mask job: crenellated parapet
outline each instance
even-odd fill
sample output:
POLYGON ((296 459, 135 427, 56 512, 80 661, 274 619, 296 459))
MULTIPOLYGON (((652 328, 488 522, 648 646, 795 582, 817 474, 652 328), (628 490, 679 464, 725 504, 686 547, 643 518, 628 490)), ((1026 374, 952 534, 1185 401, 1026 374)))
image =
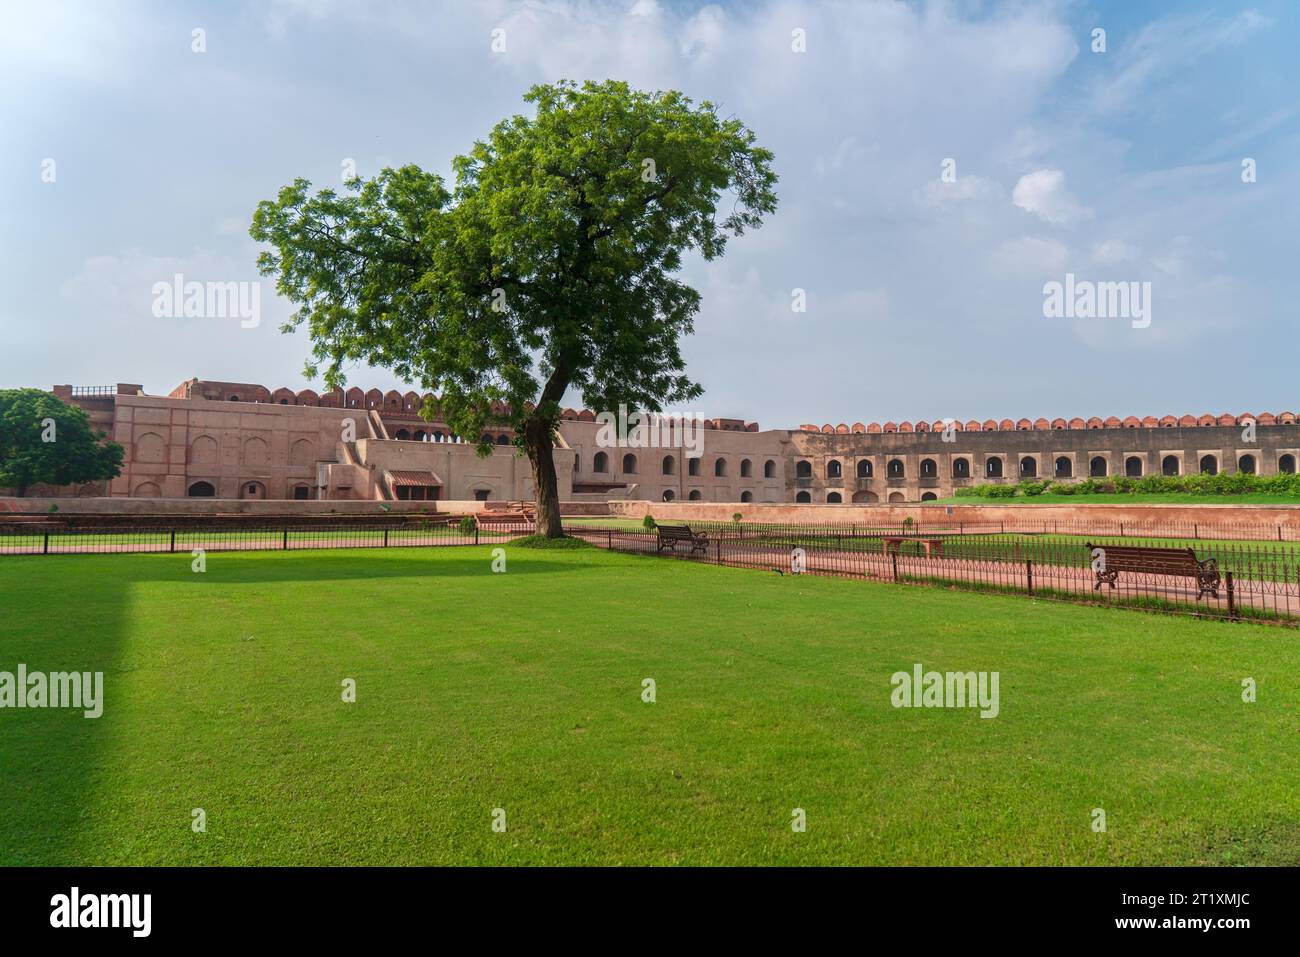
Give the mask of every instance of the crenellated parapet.
MULTIPOLYGON (((1242 426, 1252 423, 1262 426, 1297 424, 1296 413, 1286 411, 1279 413, 1204 414, 1200 415, 1127 417, 1054 418, 1020 419, 951 421, 951 430, 968 432, 1077 430, 1126 428, 1141 429, 1242 426)), ((830 425, 801 424, 797 431, 827 434, 878 434, 928 432, 942 432, 950 425, 946 420, 922 421, 914 423, 907 421, 896 423, 892 421, 830 425)))

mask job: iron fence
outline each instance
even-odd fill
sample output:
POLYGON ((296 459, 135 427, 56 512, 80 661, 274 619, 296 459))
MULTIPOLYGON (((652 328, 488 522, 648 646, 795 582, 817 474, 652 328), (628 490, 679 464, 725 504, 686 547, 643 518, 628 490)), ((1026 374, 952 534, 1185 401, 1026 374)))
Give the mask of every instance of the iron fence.
POLYGON ((939 585, 957 589, 1026 595, 1039 599, 1086 603, 1238 621, 1245 620, 1300 626, 1300 564, 1286 558, 1260 563, 1249 553, 1225 553, 1219 564, 1221 576, 1217 590, 1203 591, 1194 576, 1122 572, 1112 585, 1098 581, 1085 544, 1059 542, 1041 552, 993 555, 952 549, 928 555, 903 549, 850 547, 870 539, 849 535, 757 535, 724 528, 710 533, 699 548, 683 542, 661 547, 656 531, 582 526, 567 531, 599 547, 618 551, 670 557, 790 575, 807 574, 860 578, 903 584, 939 585))
POLYGON ((280 550, 337 548, 400 547, 483 544, 531 534, 533 527, 525 523, 506 524, 463 530, 454 524, 404 525, 363 525, 353 524, 279 525, 233 527, 220 525, 177 527, 164 526, 96 529, 37 528, 18 525, 0 526, 0 555, 116 553, 188 553, 193 551, 280 550))

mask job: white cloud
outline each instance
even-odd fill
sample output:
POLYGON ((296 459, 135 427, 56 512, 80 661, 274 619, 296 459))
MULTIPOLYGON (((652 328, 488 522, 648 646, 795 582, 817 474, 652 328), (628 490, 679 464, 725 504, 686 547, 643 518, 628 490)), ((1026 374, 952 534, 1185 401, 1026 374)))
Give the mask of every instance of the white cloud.
POLYGON ((1145 25, 1130 42, 1104 56, 1114 58, 1118 68, 1114 73, 1108 72, 1092 89, 1092 107, 1100 112, 1135 110, 1151 104, 1153 91, 1181 67, 1185 67, 1213 51, 1240 43, 1252 34, 1271 25, 1272 21, 1253 10, 1246 10, 1230 18, 1217 18, 1209 14, 1170 17, 1145 25))
POLYGON ((1014 204, 1048 222, 1057 225, 1069 225, 1091 215, 1091 211, 1079 204, 1065 189, 1065 173, 1058 169, 1043 169, 1022 176, 1014 187, 1012 198, 1014 204))
POLYGON ((1132 260, 1135 255, 1134 250, 1122 240, 1116 239, 1106 239, 1096 243, 1093 247, 1091 255, 1092 261, 1100 265, 1108 265, 1132 260))

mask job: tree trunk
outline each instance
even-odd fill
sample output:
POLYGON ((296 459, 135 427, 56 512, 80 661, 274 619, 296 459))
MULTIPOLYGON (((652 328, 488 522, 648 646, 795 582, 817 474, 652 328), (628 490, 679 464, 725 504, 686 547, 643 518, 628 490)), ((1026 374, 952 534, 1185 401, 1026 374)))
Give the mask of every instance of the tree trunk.
POLYGON ((563 536, 559 505, 557 481, 554 464, 552 430, 549 422, 534 417, 528 420, 524 429, 525 444, 532 468, 536 499, 536 534, 549 538, 558 538, 563 536))

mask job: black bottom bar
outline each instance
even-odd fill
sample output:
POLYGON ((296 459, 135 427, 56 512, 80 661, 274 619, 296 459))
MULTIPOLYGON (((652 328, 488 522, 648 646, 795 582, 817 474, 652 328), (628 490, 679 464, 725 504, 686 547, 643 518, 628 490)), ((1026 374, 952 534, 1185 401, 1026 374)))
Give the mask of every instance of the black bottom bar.
POLYGON ((0 914, 7 943, 33 938, 78 937, 83 944, 136 941, 130 916, 142 930, 144 909, 121 909, 123 928, 51 927, 70 913, 73 887, 84 914, 99 908, 99 895, 149 895, 148 939, 168 943, 200 941, 207 945, 283 935, 301 943, 370 943, 422 931, 467 932, 486 942, 511 931, 535 938, 591 939, 601 927, 679 944, 688 927, 693 941, 719 934, 733 941, 788 934, 808 940, 851 932, 860 941, 889 939, 903 932, 920 947, 950 940, 981 948, 1025 940, 1097 938, 1185 941, 1199 939, 1230 947, 1262 932, 1270 936, 1294 929, 1294 875, 1287 869, 1047 869, 876 868, 866 869, 313 869, 46 868, 0 870, 0 914))

